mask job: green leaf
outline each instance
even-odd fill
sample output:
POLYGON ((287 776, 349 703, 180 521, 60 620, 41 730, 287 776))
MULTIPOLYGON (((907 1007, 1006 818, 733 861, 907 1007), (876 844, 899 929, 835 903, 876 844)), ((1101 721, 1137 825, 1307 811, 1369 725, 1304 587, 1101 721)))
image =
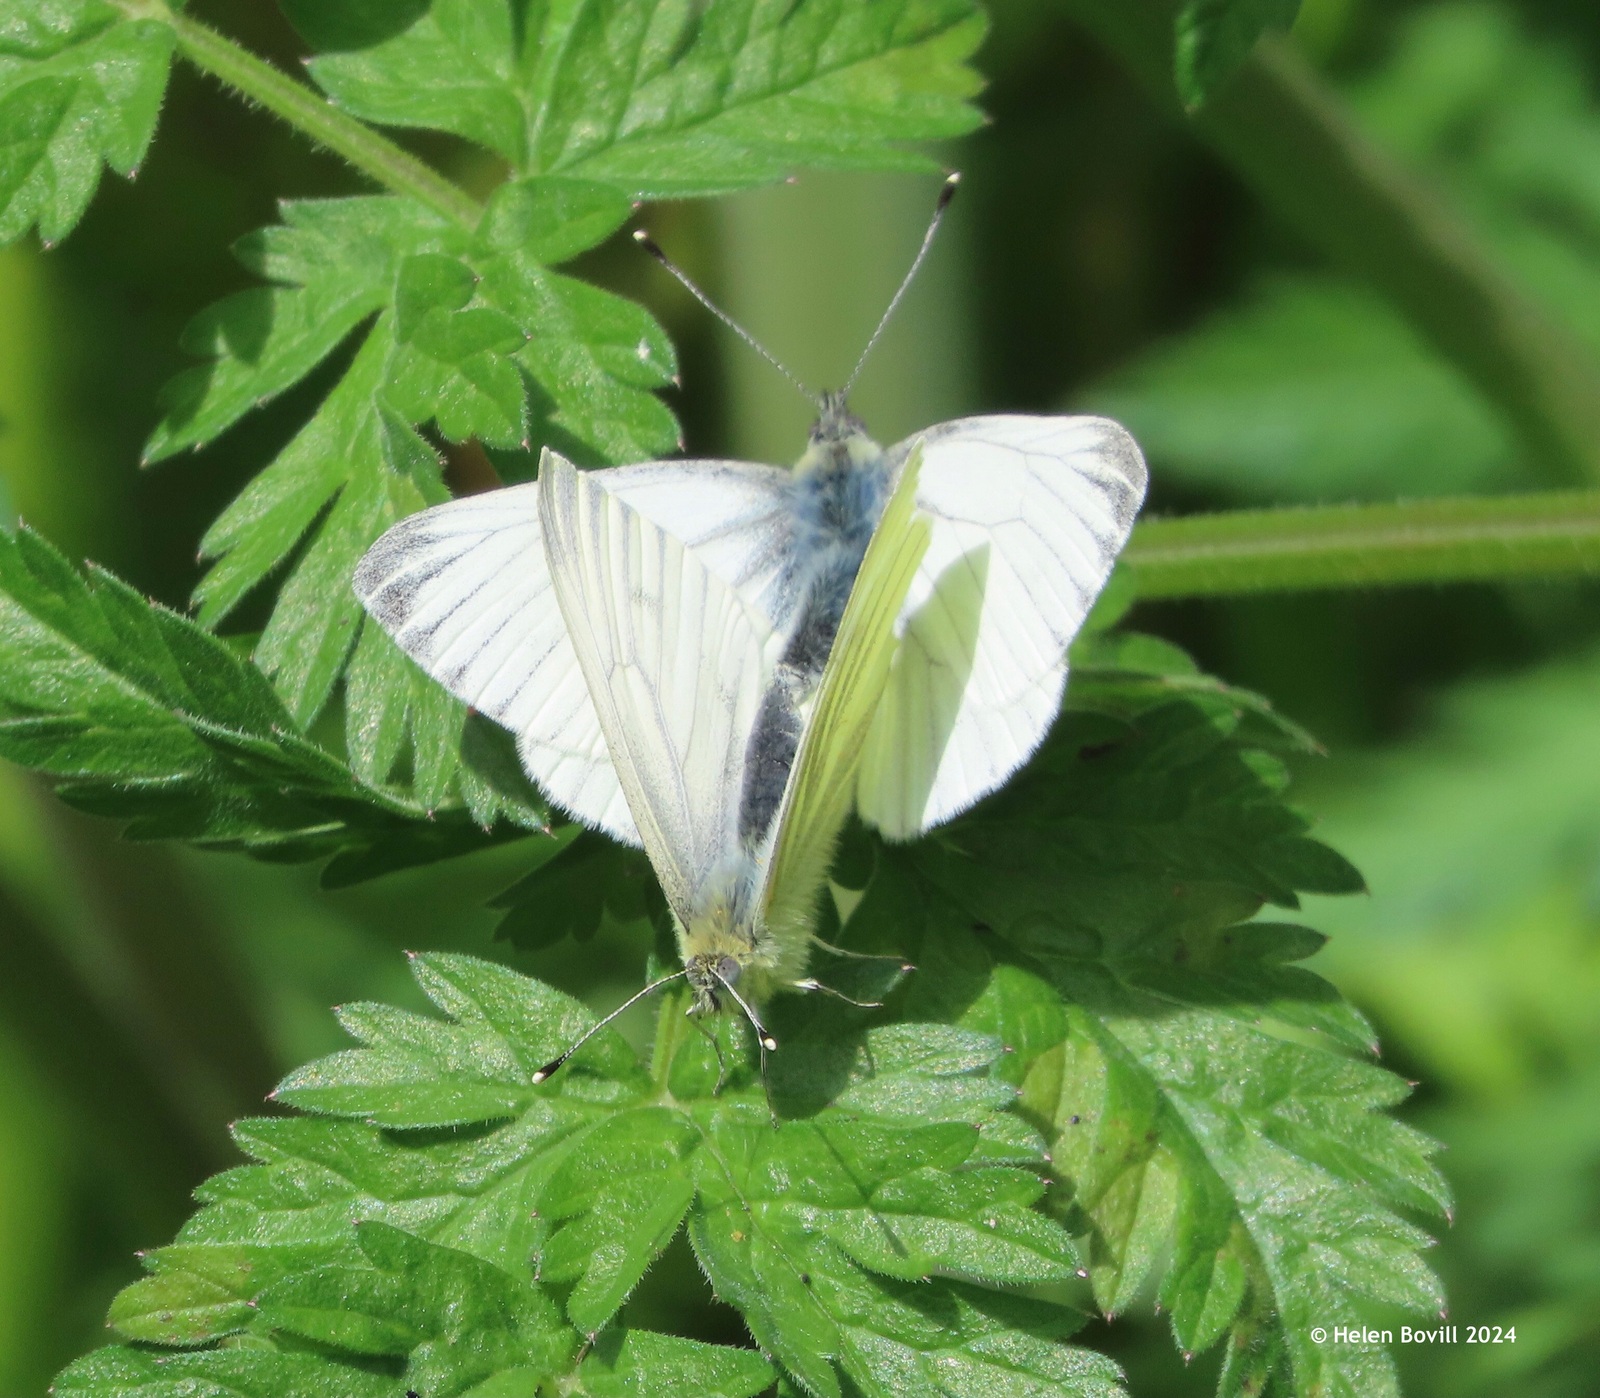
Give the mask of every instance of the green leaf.
MULTIPOLYGON (((227 643, 175 613, 150 603, 101 570, 82 576, 37 535, 0 535, 0 755, 40 772, 66 801, 92 812, 132 822, 129 833, 136 838, 180 838, 208 848, 242 849, 272 859, 310 859, 382 847, 384 868, 429 861, 517 833, 513 825, 487 836, 477 814, 457 806, 440 812, 362 779, 333 756, 295 733, 290 717, 259 670, 227 643)), ((498 790, 481 814, 538 826, 542 814, 498 790)))
POLYGON ((647 312, 612 295, 550 272, 535 255, 575 251, 616 215, 616 206, 579 181, 528 181, 493 206, 481 241, 400 198, 363 198, 287 204, 283 224, 243 240, 239 256, 273 285, 238 294, 197 318, 186 343, 210 361, 179 376, 168 391, 168 413, 147 447, 152 460, 211 440, 252 407, 291 386, 348 339, 358 341, 352 363, 309 423, 214 523, 201 546, 213 566, 196 591, 202 623, 219 625, 256 587, 283 570, 278 600, 256 653, 297 726, 305 730, 326 707, 347 670, 345 729, 352 765, 368 783, 387 783, 408 766, 415 800, 431 810, 460 801, 484 825, 528 802, 461 763, 466 710, 424 676, 362 613, 348 582, 358 560, 385 528, 446 496, 436 456, 414 428, 431 421, 445 438, 517 448, 550 439, 581 459, 636 459, 657 454, 677 440, 676 423, 652 392, 675 372, 671 345, 647 312))
POLYGON ((77 223, 96 189, 102 163, 131 178, 144 156, 158 119, 173 47, 171 27, 151 19, 130 19, 122 9, 103 0, 11 0, 0 8, 0 244, 11 243, 36 224, 46 244, 61 240, 77 223))
POLYGON ((481 231, 487 245, 499 251, 522 252, 535 261, 550 265, 560 263, 604 241, 625 223, 633 212, 633 202, 614 186, 583 180, 551 176, 509 181, 498 188, 488 202, 481 231))
POLYGON ((1257 288, 1249 299, 1144 355, 1081 395, 1085 405, 1125 423, 1164 474, 1237 498, 1282 501, 1392 499, 1401 492, 1431 495, 1501 488, 1517 480, 1518 464, 1510 433, 1494 412, 1383 303, 1361 288, 1330 278, 1278 278, 1257 288))
POLYGON ((1362 1300, 1436 1314, 1443 1296, 1418 1254, 1429 1242, 1401 1213, 1441 1213, 1449 1200, 1425 1139, 1382 1114, 1407 1095, 1404 1082, 1361 1058, 1375 1049, 1370 1028, 1324 981, 1295 964, 1322 944, 1306 929, 1253 920, 1264 903, 1293 907, 1301 892, 1359 888, 1350 866, 1306 837, 1304 821, 1281 804, 1282 768, 1253 745, 1264 735, 1277 748, 1292 734, 1263 726, 1265 714, 1224 688, 1184 693, 1193 678, 1156 649, 1139 674, 1139 649, 1125 641, 1088 646, 1068 692, 1068 710, 1031 768, 938 841, 880 851, 878 872, 849 925, 853 946, 910 956, 921 969, 907 984, 904 1012, 999 1034, 1017 1051, 1009 1070, 1033 1119, 1051 1122, 1052 1213, 1083 1238, 1095 1297, 1109 1314, 1127 1310, 1155 1285, 1181 1351, 1194 1354, 1226 1339, 1229 1391, 1251 1391, 1247 1371, 1297 1392, 1395 1393, 1393 1364, 1383 1351, 1310 1342, 1311 1327, 1358 1323, 1362 1300))
POLYGON ((507 910, 496 931, 496 938, 508 940, 518 948, 531 950, 554 943, 570 936, 582 942, 591 939, 607 916, 622 924, 646 918, 659 922, 665 915, 665 904, 654 875, 644 854, 596 833, 572 829, 567 842, 515 884, 491 901, 491 907, 507 910))
POLYGON ((406 28, 314 59, 311 74, 340 106, 371 121, 446 130, 495 150, 525 174, 570 174, 609 183, 632 197, 686 197, 770 182, 799 168, 926 168, 905 143, 948 138, 973 129, 979 118, 967 101, 980 86, 965 62, 982 38, 985 23, 970 0, 882 0, 867 6, 820 0, 779 7, 754 0, 722 0, 700 7, 612 0, 549 10, 524 21, 505 0, 436 0, 406 28))
POLYGON ((116 1347, 99 1350, 78 1361, 58 1377, 52 1391, 62 1398, 395 1398, 395 1383, 389 1376, 354 1365, 342 1365, 320 1356, 255 1347, 224 1349, 189 1354, 116 1347))
MULTIPOLYGON (((415 957, 417 979, 447 1020, 362 1004, 340 1012, 360 1046, 290 1075, 277 1100, 329 1116, 244 1123, 237 1138, 258 1163, 220 1176, 201 1189, 202 1208, 173 1245, 145 1256, 153 1275, 118 1304, 143 1339, 188 1344, 258 1321, 354 1352, 418 1355, 442 1334, 429 1315, 474 1316, 467 1286, 504 1298, 503 1287, 537 1285, 558 1297, 576 1334, 603 1329, 686 1218, 699 1258, 723 1296, 741 1307, 761 1344, 820 1391, 841 1391, 832 1359, 871 1398, 895 1391, 879 1373, 885 1353, 923 1376, 921 1392, 948 1366, 1035 1375, 1040 1393, 1110 1393, 1117 1379, 1111 1365, 1055 1343, 1078 1323, 1073 1312, 930 1278, 959 1276, 999 1286, 1062 1280, 1075 1273, 1079 1256, 1063 1230, 1035 1208, 1043 1158, 1038 1136, 1005 1109, 1015 1093, 991 1074, 998 1047, 982 1034, 939 1025, 863 1029, 820 1005, 802 1022, 786 1007, 778 1020, 792 1067, 774 1090, 779 1105, 826 1083, 826 1106, 776 1126, 743 1058, 751 1045, 740 1025, 719 1022, 717 1051, 684 1023, 681 1002, 666 1002, 657 1061, 647 1073, 616 1033, 605 1030, 548 1082, 534 1077, 593 1020, 576 1002, 505 969, 457 955, 415 957), (158 1299, 180 1321, 166 1335, 145 1321, 158 1299), (739 1065, 718 1095, 718 1051, 739 1065), (229 1314, 215 1300, 219 1280, 243 1307, 229 1314)), ((712 1366, 733 1389, 767 1380, 753 1362, 679 1349, 673 1363, 712 1366)), ((607 1348, 580 1379, 601 1394, 651 1351, 607 1348)), ((487 1351, 506 1366, 508 1339, 487 1351)))
POLYGON ((1241 65, 1265 29, 1271 26, 1287 28, 1292 25, 1300 9, 1300 0, 1186 0, 1175 21, 1175 79, 1180 96, 1188 110, 1198 109, 1241 65))
MULTIPOLYGON (((1358 1320, 1363 1302, 1436 1310, 1441 1293, 1418 1255, 1428 1241, 1401 1212, 1437 1212, 1447 1200, 1424 1138, 1385 1117, 1407 1088, 1370 1061, 1371 1028, 1299 962, 1322 944, 1316 932, 1256 918, 1263 905, 1361 884, 1283 803, 1283 755, 1307 743, 1259 700, 1199 675, 1178 651, 1138 637, 1098 635, 1079 646, 1066 714, 1029 771, 934 841, 876 851, 866 892, 843 932, 855 948, 913 956, 919 968, 896 993, 895 1022, 873 1026, 844 1002, 779 998, 769 1008, 771 1110, 753 1073, 743 1021, 719 1019, 709 1044, 667 999, 648 1067, 609 1029, 546 1081, 542 1071, 594 1021, 576 1002, 506 969, 454 955, 415 957, 417 979, 443 1017, 360 1003, 339 1012, 358 1046, 289 1075, 276 1098, 315 1115, 244 1123, 237 1138, 254 1161, 203 1186, 200 1211, 116 1304, 115 1323, 145 1343, 194 1347, 242 1332, 273 1347, 292 1334, 341 1354, 389 1355, 442 1392, 515 1393, 541 1381, 577 1334, 605 1333, 682 1226, 711 1283, 791 1380, 817 1395, 1116 1394, 1115 1368, 1061 1342, 1079 1322, 1072 1310, 1012 1293, 1086 1279, 1103 1309, 1122 1312, 1156 1288, 1183 1352, 1224 1347, 1224 1388, 1393 1393, 1392 1363, 1381 1350, 1310 1343, 1310 1327, 1358 1320)), ((630 1340, 618 1337, 578 1384, 616 1382, 630 1340)), ((534 874, 518 906, 567 859, 585 866, 584 835, 534 874)), ((764 1380, 753 1364, 719 1353, 704 1360, 743 1385, 764 1380)), ((827 969, 849 993, 862 962, 827 969)))
POLYGON ((435 1245, 383 1223, 370 1220, 355 1227, 364 1265, 329 1265, 282 1279, 262 1294, 258 1304, 263 1322, 272 1329, 355 1355, 407 1357, 405 1380, 416 1389, 433 1393, 458 1393, 508 1370, 537 1383, 562 1371, 578 1346, 578 1336, 564 1326, 550 1299, 529 1280, 522 1280, 466 1252, 435 1245))
POLYGON ((755 1353, 639 1331, 623 1332, 612 1330, 603 1335, 579 1370, 579 1392, 589 1398, 675 1398, 692 1393, 697 1398, 753 1398, 773 1384, 773 1368, 755 1353))

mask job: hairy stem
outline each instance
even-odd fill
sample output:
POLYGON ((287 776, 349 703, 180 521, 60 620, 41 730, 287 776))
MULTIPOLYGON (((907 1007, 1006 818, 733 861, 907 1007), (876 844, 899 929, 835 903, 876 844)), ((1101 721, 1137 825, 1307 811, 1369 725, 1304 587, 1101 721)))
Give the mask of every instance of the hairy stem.
POLYGON ((1232 595, 1262 592, 1448 583, 1600 574, 1600 491, 1538 493, 1520 496, 1447 498, 1405 503, 1240 511, 1140 523, 1122 558, 1141 599, 1232 595))
POLYGON ((163 5, 157 6, 146 0, 125 0, 124 8, 131 14, 159 19, 173 28, 179 49, 189 61, 250 100, 260 104, 319 145, 335 153, 383 187, 415 199, 463 227, 475 228, 483 212, 480 204, 451 181, 362 122, 342 112, 311 89, 209 27, 163 5))
MULTIPOLYGON (((1373 287, 1503 412, 1554 486, 1600 482, 1600 368, 1591 352, 1500 270, 1469 226, 1416 176, 1367 137, 1337 93, 1280 36, 1267 35, 1236 74, 1193 119, 1192 128, 1298 233, 1345 270, 1373 287)), ((1115 4, 1094 0, 1068 0, 1070 11, 1130 68, 1160 104, 1183 120, 1172 78, 1173 19, 1178 0, 1115 4)))

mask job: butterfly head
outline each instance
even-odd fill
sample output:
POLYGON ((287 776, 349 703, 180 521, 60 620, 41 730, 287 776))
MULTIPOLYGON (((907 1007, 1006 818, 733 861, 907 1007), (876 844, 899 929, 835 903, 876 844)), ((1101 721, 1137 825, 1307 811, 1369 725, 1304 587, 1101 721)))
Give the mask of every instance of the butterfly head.
POLYGON ((865 424, 849 410, 845 391, 824 391, 818 401, 818 417, 811 429, 810 440, 813 445, 825 446, 848 442, 854 438, 866 436, 865 424))
POLYGON ((743 969, 741 964, 733 955, 709 952, 689 957, 685 962, 686 979, 693 997, 689 1013, 706 1014, 718 1012, 732 999, 730 993, 737 984, 743 969))

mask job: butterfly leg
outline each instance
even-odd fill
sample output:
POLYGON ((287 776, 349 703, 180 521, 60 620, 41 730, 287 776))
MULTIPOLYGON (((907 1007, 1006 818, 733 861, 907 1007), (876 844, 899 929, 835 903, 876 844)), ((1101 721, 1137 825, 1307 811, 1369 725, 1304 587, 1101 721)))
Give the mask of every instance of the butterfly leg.
POLYGON ((899 962, 902 972, 914 971, 916 967, 899 956, 888 954, 870 954, 839 947, 813 935, 811 939, 812 944, 833 955, 854 960, 874 960, 899 962))
POLYGON ((711 1045, 716 1056, 719 1068, 718 1078, 712 1094, 715 1097, 720 1095, 726 1083, 728 1072, 726 1060, 720 1040, 698 1017, 692 1017, 691 1022, 711 1045))
MULTIPOLYGON (((881 1008, 883 1002, 865 1002, 854 999, 833 988, 810 978, 792 983, 793 988, 803 991, 813 991, 828 994, 858 1008, 881 1008)), ((871 1047, 870 1039, 863 1035, 860 1043, 866 1058, 868 1075, 876 1076, 876 1066, 871 1047)))
POLYGON ((792 988, 802 991, 824 993, 859 1008, 882 1008, 883 1001, 861 1001, 853 998, 834 988, 814 979, 808 978, 791 982, 792 988))

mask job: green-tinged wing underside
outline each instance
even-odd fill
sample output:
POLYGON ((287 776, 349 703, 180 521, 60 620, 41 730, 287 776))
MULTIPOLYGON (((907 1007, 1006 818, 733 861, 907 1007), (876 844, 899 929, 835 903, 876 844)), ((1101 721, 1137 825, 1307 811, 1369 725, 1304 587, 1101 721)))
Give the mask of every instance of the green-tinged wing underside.
POLYGON ((825 878, 837 836, 849 813, 865 742, 887 682, 897 642, 895 624, 931 538, 931 522, 915 508, 921 457, 920 448, 907 462, 867 550, 846 605, 784 795, 763 898, 766 925, 779 940, 812 922, 816 896, 825 878))

